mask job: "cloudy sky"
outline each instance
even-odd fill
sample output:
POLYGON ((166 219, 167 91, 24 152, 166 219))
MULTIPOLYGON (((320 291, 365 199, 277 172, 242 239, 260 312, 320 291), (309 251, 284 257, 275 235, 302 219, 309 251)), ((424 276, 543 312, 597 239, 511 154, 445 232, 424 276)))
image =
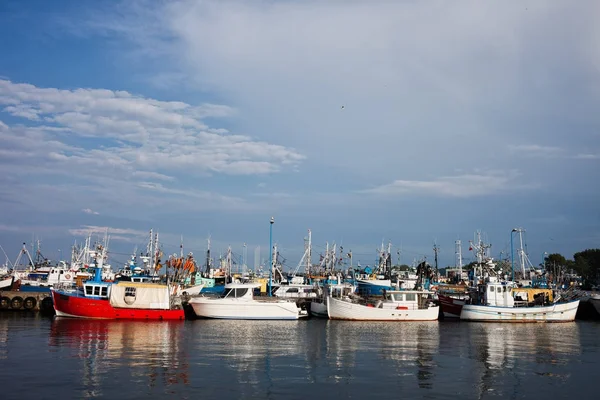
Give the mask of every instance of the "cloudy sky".
POLYGON ((600 246, 600 44, 600 3, 593 1, 493 1, 234 1, 8 1, 0 3, 0 243, 14 261, 21 243, 40 238, 43 254, 52 259, 67 254, 73 241, 109 228, 115 263, 125 261, 135 246, 143 247, 149 228, 157 230, 168 253, 177 250, 182 235, 186 251, 203 252, 210 235, 217 253, 230 245, 238 256, 247 242, 249 264, 253 266, 254 248, 261 245, 263 258, 268 257, 270 216, 275 216, 273 235, 292 269, 300 259, 308 229, 312 230, 317 253, 333 241, 354 253, 355 260, 371 264, 382 241, 391 243, 404 264, 424 256, 432 261, 434 241, 440 247, 440 263, 454 265, 454 240, 469 241, 477 229, 485 233, 495 258, 510 253, 510 229, 522 226, 531 260, 540 263, 543 252, 561 252, 570 258, 574 252, 600 246))

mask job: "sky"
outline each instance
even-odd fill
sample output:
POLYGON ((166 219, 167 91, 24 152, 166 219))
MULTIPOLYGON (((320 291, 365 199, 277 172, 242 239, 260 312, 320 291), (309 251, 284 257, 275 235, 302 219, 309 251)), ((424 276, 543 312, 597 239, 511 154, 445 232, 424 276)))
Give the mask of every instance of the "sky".
POLYGON ((595 20, 600 11, 598 1, 522 1, 518 2, 349 0, 165 1, 7 1, 0 2, 0 244, 13 262, 23 244, 38 240, 46 258, 67 258, 73 243, 102 236, 108 227, 113 264, 123 264, 135 249, 145 248, 150 228, 157 232, 167 254, 178 252, 182 237, 185 253, 203 254, 210 236, 214 254, 224 253, 229 245, 237 257, 243 257, 245 243, 251 268, 257 246, 262 259, 268 259, 271 217, 275 218, 271 237, 292 270, 302 257, 305 237, 311 229, 315 263, 328 242, 353 253, 353 263, 372 264, 378 247, 391 241, 394 260, 409 264, 424 257, 432 264, 434 242, 439 248, 440 266, 455 265, 455 240, 462 240, 465 262, 474 259, 467 243, 481 230, 495 258, 511 253, 511 229, 521 227, 531 262, 541 263, 544 252, 559 252, 570 258, 576 251, 600 247, 600 27, 595 20))

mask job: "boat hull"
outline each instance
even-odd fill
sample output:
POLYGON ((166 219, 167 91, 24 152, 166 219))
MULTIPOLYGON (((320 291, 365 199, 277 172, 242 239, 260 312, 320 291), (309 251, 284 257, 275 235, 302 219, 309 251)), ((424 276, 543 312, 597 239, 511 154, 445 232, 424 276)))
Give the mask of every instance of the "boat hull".
POLYGON ((427 308, 419 309, 377 308, 328 297, 327 304, 328 315, 330 319, 364 321, 434 321, 438 319, 439 310, 439 306, 431 306, 427 308))
POLYGON ((0 279, 0 289, 10 289, 13 283, 14 279, 12 276, 11 276, 4 278, 0 279))
POLYGON ((97 319, 132 319, 155 320, 184 320, 185 314, 183 309, 176 310, 156 309, 137 309, 133 308, 129 309, 113 307, 108 299, 97 299, 67 294, 52 290, 52 298, 55 311, 57 316, 62 317, 88 318, 97 319))
POLYGON ((297 320, 300 316, 300 310, 294 302, 280 301, 246 301, 234 299, 222 299, 196 298, 189 301, 196 315, 201 318, 226 319, 249 320, 297 320))
POLYGON ((308 304, 310 304, 309 311, 310 315, 314 317, 325 318, 329 318, 326 302, 317 301, 313 301, 308 304))
POLYGON ((593 306, 598 314, 600 314, 600 297, 593 297, 588 300, 593 306))
POLYGON ((441 309, 445 318, 460 318, 461 311, 464 304, 465 304, 465 300, 446 295, 440 294, 438 292, 438 298, 440 302, 441 309))
POLYGON ((467 304, 462 307, 460 318, 462 320, 484 322, 567 322, 574 321, 579 303, 579 299, 571 302, 555 304, 549 306, 523 307, 501 307, 493 306, 471 305, 467 304))

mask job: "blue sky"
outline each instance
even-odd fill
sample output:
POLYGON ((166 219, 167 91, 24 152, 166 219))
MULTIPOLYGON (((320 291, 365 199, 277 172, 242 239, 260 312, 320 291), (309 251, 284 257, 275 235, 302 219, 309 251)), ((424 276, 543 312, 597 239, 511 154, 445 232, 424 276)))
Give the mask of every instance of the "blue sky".
POLYGON ((218 253, 230 245, 238 255, 246 242, 251 266, 256 245, 267 256, 270 216, 275 216, 274 237, 291 267, 300 259, 307 230, 312 229, 316 253, 333 241, 355 254, 355 260, 370 264, 382 240, 401 250, 402 263, 425 256, 432 261, 434 240, 439 245, 441 265, 454 264, 454 240, 470 241, 476 229, 485 232, 495 256, 510 251, 510 230, 524 227, 531 260, 538 264, 544 251, 571 254, 587 248, 600 247, 600 226, 598 174, 600 166, 600 31, 594 17, 600 14, 600 5, 593 1, 525 1, 521 2, 383 1, 231 1, 60 1, 3 1, 0 6, 0 243, 14 261, 21 243, 39 238, 47 258, 66 253, 74 240, 108 227, 117 264, 136 246, 143 247, 148 229, 157 229, 168 253, 177 250, 182 234, 186 250, 203 253, 209 234, 218 253))

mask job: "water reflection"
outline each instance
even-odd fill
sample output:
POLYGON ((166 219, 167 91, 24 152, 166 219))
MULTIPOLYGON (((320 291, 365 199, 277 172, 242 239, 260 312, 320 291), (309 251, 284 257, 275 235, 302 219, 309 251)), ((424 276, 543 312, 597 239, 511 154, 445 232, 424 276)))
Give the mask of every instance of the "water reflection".
POLYGON ((231 379, 239 383, 242 397, 270 397, 279 385, 288 385, 295 382, 310 380, 310 375, 307 371, 305 361, 309 354, 308 347, 307 321, 257 321, 201 320, 194 327, 194 352, 210 366, 224 366, 235 375, 231 379))
POLYGON ((577 323, 572 323, 553 324, 472 324, 471 333, 475 351, 474 358, 481 363, 480 373, 477 381, 480 398, 486 393, 493 392, 507 395, 514 398, 523 390, 523 386, 528 384, 520 379, 524 374, 533 372, 542 376, 551 376, 555 379, 567 379, 570 375, 551 372, 553 365, 567 364, 575 356, 581 353, 580 335, 577 323))
POLYGON ((9 321, 4 318, 0 318, 0 359, 8 359, 8 341, 9 321))
MULTIPOLYGON (((445 398, 449 396, 467 399, 502 396, 508 398, 549 396, 558 390, 559 394, 567 394, 581 370, 589 370, 579 359, 596 359, 596 354, 589 354, 590 342, 597 346, 595 326, 572 324, 496 324, 419 322, 401 323, 310 320, 306 321, 215 321, 211 320, 160 322, 106 321, 57 319, 44 325, 50 330, 49 352, 35 355, 35 360, 45 360, 46 365, 63 364, 70 382, 75 382, 66 394, 76 398, 98 396, 122 398, 125 386, 130 397, 175 395, 179 398, 217 397, 221 399, 323 397, 323 393, 335 393, 335 397, 381 397, 396 393, 411 397, 445 398)), ((15 360, 16 346, 21 357, 23 346, 40 341, 22 339, 25 326, 34 327, 37 321, 22 320, 22 330, 8 330, 10 349, 9 360, 15 360)), ((58 378, 44 372, 44 388, 58 378)), ((0 353, 6 330, 0 319, 0 353)), ((584 387, 587 381, 579 379, 578 385, 584 387)))
POLYGON ((417 383, 420 388, 431 388, 434 372, 437 365, 434 358, 438 351, 440 342, 440 328, 438 322, 416 322, 404 323, 372 322, 328 321, 326 330, 328 357, 336 374, 332 377, 338 382, 343 380, 347 383, 351 380, 369 382, 373 379, 382 379, 377 376, 377 369, 373 373, 368 369, 373 365, 386 365, 396 372, 392 375, 386 374, 391 381, 404 385, 413 385, 415 375, 417 383))
POLYGON ((84 396, 91 397, 103 395, 102 388, 106 386, 105 377, 110 375, 112 384, 135 382, 145 384, 151 387, 158 386, 185 385, 189 384, 189 364, 186 352, 180 351, 179 346, 181 341, 183 321, 114 321, 56 318, 51 323, 49 347, 58 349, 65 348, 71 351, 70 356, 81 359, 81 383, 85 390, 84 396))

